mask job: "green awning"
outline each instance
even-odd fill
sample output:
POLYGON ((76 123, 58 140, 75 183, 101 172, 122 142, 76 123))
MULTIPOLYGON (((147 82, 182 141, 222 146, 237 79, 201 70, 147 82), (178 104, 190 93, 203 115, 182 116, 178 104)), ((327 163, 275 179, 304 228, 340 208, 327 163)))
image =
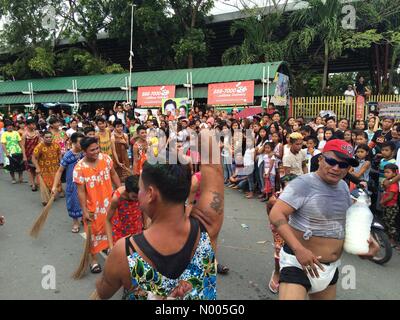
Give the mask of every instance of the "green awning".
MULTIPOLYGON (((88 92, 80 93, 78 97, 80 103, 99 102, 117 101, 121 101, 126 100, 126 94, 123 90, 114 92, 113 91, 107 92, 104 91, 100 92, 88 92)), ((72 93, 56 94, 38 94, 34 96, 34 103, 73 103, 74 99, 72 93)), ((0 105, 15 104, 30 104, 29 95, 10 95, 8 96, 0 96, 0 105)))
MULTIPOLYGON (((78 98, 80 103, 124 101, 126 100, 126 92, 122 90, 118 91, 110 91, 88 92, 79 92, 78 98)), ((50 93, 48 94, 35 94, 34 99, 35 103, 73 103, 73 93, 50 93)), ((15 104, 30 104, 29 95, 19 94, 21 95, 0 95, 0 105, 15 104)), ((202 87, 194 87, 193 91, 194 99, 206 99, 208 95, 208 86, 202 87)), ((175 95, 178 98, 187 98, 187 88, 177 88, 175 95)), ((262 97, 262 84, 255 84, 254 97, 262 97)), ((270 95, 274 94, 276 85, 272 83, 269 90, 270 95)), ((132 92, 132 99, 136 100, 137 89, 132 92)), ((266 85, 264 94, 267 95, 267 88, 266 85)))
MULTIPOLYGON (((251 80, 260 81, 263 75, 263 67, 269 68, 270 79, 274 78, 277 71, 283 65, 288 67, 284 61, 256 64, 188 69, 169 70, 142 72, 132 73, 132 87, 144 86, 171 85, 183 86, 186 82, 188 72, 192 72, 193 86, 205 85, 209 83, 214 83, 251 80)), ((130 76, 127 72, 122 74, 113 74, 86 76, 64 77, 58 77, 42 79, 36 79, 16 81, 8 81, 0 82, 0 94, 20 94, 24 91, 28 91, 28 83, 32 82, 34 92, 42 92, 50 93, 56 91, 65 91, 72 88, 72 81, 77 79, 77 84, 78 90, 121 90, 121 87, 125 87, 125 78, 130 76)), ((203 92, 198 94, 204 96, 203 92)))

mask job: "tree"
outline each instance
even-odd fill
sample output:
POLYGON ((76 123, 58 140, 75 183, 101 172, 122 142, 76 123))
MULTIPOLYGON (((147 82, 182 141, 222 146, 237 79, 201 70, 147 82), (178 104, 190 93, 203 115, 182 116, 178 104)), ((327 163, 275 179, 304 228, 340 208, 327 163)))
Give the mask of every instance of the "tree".
POLYGON ((358 14, 357 27, 357 32, 353 35, 354 41, 346 40, 345 46, 352 49, 366 48, 370 50, 373 61, 371 68, 377 93, 393 93, 393 81, 399 65, 400 56, 399 47, 400 43, 397 35, 400 31, 400 0, 368 0, 361 3, 354 3, 358 14))
POLYGON ((166 0, 167 6, 174 11, 174 20, 180 24, 184 32, 177 43, 174 44, 173 48, 175 52, 175 60, 179 65, 185 57, 187 62, 187 68, 194 68, 194 60, 195 56, 200 57, 206 55, 206 38, 207 34, 205 30, 205 18, 212 8, 214 4, 214 0, 166 0))
MULTIPOLYGON (((133 49, 136 55, 146 64, 148 69, 154 69, 159 68, 172 69, 176 67, 174 58, 175 54, 173 46, 179 40, 182 33, 176 20, 167 9, 167 3, 162 0, 145 0, 134 8, 134 22, 133 49)), ((130 43, 131 19, 131 3, 125 1, 113 1, 111 7, 111 12, 112 20, 107 28, 110 37, 118 39, 122 43, 130 43)), ((127 51, 127 59, 130 58, 127 51)))
POLYGON ((221 58, 224 65, 235 64, 245 64, 270 61, 279 60, 284 60, 286 53, 286 42, 277 38, 276 34, 278 30, 282 25, 284 19, 283 17, 288 1, 286 0, 273 0, 273 7, 262 6, 254 4, 242 0, 236 7, 241 9, 241 14, 247 18, 234 21, 231 27, 231 36, 234 36, 238 31, 242 31, 244 35, 244 39, 241 45, 232 47, 226 50, 221 58))
POLYGON ((290 40, 291 44, 298 45, 305 53, 315 41, 322 43, 313 56, 313 60, 320 54, 320 50, 323 49, 322 56, 323 56, 324 68, 322 82, 322 93, 326 89, 328 78, 328 71, 329 61, 339 56, 343 50, 342 36, 344 31, 341 26, 342 4, 341 0, 305 0, 306 5, 305 8, 293 12, 290 17, 292 29, 290 40))

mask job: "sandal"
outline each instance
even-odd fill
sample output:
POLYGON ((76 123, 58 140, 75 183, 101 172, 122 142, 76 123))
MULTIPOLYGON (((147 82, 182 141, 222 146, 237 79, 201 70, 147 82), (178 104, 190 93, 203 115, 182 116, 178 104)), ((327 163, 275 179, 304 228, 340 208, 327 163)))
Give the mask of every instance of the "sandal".
POLYGON ((74 226, 71 231, 73 233, 79 233, 80 231, 80 227, 78 226, 74 226))
POLYGON ((277 283, 273 280, 274 272, 276 271, 273 271, 271 277, 270 281, 269 282, 269 286, 268 284, 269 289, 273 294, 277 294, 279 290, 279 282, 277 283))
POLYGON ((36 185, 35 186, 31 186, 32 193, 33 192, 39 191, 38 190, 38 189, 36 185))
POLYGON ((96 264, 90 266, 90 269, 91 273, 95 274, 100 273, 101 273, 102 270, 100 265, 96 263, 96 264))
POLYGON ((217 266, 217 273, 220 274, 227 274, 229 272, 229 268, 225 266, 218 263, 217 266))
POLYGON ((16 180, 12 180, 12 184, 17 184, 17 181, 16 180))

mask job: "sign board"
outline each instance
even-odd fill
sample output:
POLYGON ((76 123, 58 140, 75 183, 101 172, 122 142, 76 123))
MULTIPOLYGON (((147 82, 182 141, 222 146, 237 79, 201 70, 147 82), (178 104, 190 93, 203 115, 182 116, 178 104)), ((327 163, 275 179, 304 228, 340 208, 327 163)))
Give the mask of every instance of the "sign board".
POLYGON ((364 120, 364 113, 365 99, 363 96, 359 95, 356 98, 356 110, 355 119, 358 120, 364 120))
POLYGON ((192 101, 187 98, 174 98, 172 99, 162 99, 162 113, 168 115, 168 111, 169 112, 171 113, 169 114, 171 119, 173 118, 186 117, 188 116, 188 111, 192 105, 193 101, 192 101))
POLYGON ((252 104, 254 100, 254 81, 238 81, 240 82, 218 83, 208 84, 208 99, 207 103, 211 105, 235 105, 252 104))
POLYGON ((271 98, 271 102, 279 106, 286 106, 288 103, 289 80, 289 76, 286 75, 278 72, 275 76, 274 81, 276 85, 274 94, 271 98))
POLYGON ((379 118, 386 116, 392 117, 396 119, 396 120, 400 119, 400 102, 379 102, 378 105, 379 118))
POLYGON ((162 104, 163 99, 175 98, 175 85, 166 85, 164 86, 156 86, 142 87, 138 87, 137 100, 137 106, 142 107, 160 107, 162 104))

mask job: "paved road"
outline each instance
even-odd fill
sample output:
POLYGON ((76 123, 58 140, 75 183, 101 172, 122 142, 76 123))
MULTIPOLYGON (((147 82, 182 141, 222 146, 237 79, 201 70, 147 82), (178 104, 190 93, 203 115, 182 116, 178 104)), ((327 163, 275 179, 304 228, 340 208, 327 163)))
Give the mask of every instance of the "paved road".
MULTIPOLYGON (((0 213, 6 216, 6 225, 0 228, 0 299, 87 299, 93 290, 96 276, 91 274, 79 281, 71 280, 71 274, 79 262, 84 241, 81 235, 70 233, 71 223, 66 211, 64 198, 57 200, 54 205, 42 234, 37 240, 31 239, 28 234, 30 226, 42 208, 39 200, 40 194, 31 192, 28 184, 20 185, 11 185, 8 175, 0 171, 0 213), (44 266, 54 266, 56 273, 56 289, 43 290, 42 279, 48 271, 41 272, 44 266)), ((220 238, 219 260, 231 268, 229 275, 218 277, 218 299, 276 299, 277 297, 268 291, 266 284, 274 267, 272 237, 267 224, 264 204, 254 200, 246 200, 240 192, 226 189, 225 196, 225 219, 220 238), (242 224, 248 225, 248 229, 241 227, 242 224)), ((355 268, 355 289, 344 290, 339 286, 337 299, 400 299, 398 284, 400 280, 400 255, 396 252, 388 265, 382 266, 345 254, 342 260, 342 272, 346 272, 343 266, 350 265, 355 268)), ((342 273, 339 283, 346 279, 342 273)), ((118 300, 120 294, 113 297, 118 300)))

